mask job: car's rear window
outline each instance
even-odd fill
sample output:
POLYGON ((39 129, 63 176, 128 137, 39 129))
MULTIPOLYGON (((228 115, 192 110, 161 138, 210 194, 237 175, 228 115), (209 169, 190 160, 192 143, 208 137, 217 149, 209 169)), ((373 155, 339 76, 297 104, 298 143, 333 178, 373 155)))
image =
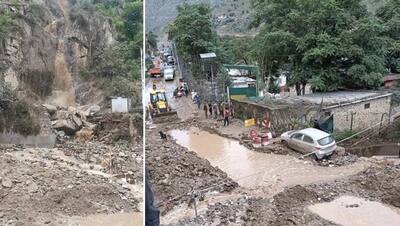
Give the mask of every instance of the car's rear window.
POLYGON ((319 140, 318 139, 318 144, 322 146, 324 146, 330 144, 334 142, 334 140, 332 136, 328 136, 328 137, 323 138, 319 140))

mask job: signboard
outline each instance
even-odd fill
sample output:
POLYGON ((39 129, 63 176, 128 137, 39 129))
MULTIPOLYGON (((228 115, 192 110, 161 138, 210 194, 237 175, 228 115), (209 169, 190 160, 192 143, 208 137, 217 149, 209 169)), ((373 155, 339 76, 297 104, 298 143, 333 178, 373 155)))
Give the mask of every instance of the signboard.
POLYGON ((245 127, 250 127, 254 125, 255 125, 255 120, 253 117, 252 119, 248 119, 244 121, 245 125, 245 127))

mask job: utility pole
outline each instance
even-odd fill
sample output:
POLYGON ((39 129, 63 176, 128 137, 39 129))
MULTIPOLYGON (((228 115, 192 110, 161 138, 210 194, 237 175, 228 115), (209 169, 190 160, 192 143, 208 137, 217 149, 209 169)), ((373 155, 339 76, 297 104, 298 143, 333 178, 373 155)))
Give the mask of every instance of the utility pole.
POLYGON ((178 56, 176 49, 176 45, 174 41, 172 44, 175 58, 176 59, 179 72, 179 73, 181 77, 182 78, 183 78, 182 69, 181 71, 180 64, 178 56))

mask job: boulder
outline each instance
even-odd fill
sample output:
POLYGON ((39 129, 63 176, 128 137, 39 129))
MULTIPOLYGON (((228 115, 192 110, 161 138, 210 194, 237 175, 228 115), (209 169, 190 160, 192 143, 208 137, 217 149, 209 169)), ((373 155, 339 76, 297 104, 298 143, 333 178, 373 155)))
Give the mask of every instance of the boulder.
POLYGON ((11 180, 7 178, 3 178, 1 182, 1 185, 5 188, 10 188, 14 185, 13 184, 11 180))
POLYGON ((56 130, 60 131, 64 131, 67 135, 73 135, 80 129, 72 120, 66 119, 59 119, 61 120, 54 121, 52 127, 53 128, 56 130))
POLYGON ((47 111, 50 115, 52 115, 56 113, 57 111, 57 107, 53 105, 47 104, 43 104, 43 106, 47 111))
POLYGON ((76 115, 72 115, 71 120, 72 118, 72 120, 76 125, 78 128, 78 129, 82 128, 83 123, 81 119, 77 116, 76 115))
POLYGON ((345 148, 340 146, 337 146, 336 152, 338 156, 344 156, 345 154, 345 148))

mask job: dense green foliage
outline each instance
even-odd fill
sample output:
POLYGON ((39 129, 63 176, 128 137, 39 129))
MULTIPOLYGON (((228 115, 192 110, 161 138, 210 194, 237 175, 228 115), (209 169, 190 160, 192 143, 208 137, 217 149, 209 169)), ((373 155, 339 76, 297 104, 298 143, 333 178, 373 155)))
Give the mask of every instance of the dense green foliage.
POLYGON ((148 46, 152 49, 156 49, 157 47, 157 36, 152 32, 148 32, 146 35, 146 39, 148 46))
MULTIPOLYGON (((385 30, 380 21, 367 11, 366 7, 361 0, 326 0, 322 1, 312 0, 254 0, 253 5, 256 11, 256 25, 264 27, 256 38, 256 49, 261 49, 266 51, 259 51, 272 58, 268 61, 262 61, 263 57, 258 57, 259 66, 271 71, 272 60, 278 67, 283 64, 289 64, 290 83, 304 84, 310 81, 315 89, 322 91, 336 90, 340 87, 355 88, 375 88, 381 85, 383 76, 386 72, 385 59, 388 49, 388 39, 384 34, 385 30), (275 39, 265 39, 271 36, 276 36, 275 39)), ((273 72, 267 74, 268 78, 273 72)))
MULTIPOLYGON (((14 22, 12 16, 9 14, 4 12, 0 9, 0 45, 7 37, 8 38, 11 32, 14 28, 14 22)), ((1 44, 0 47, 0 52, 2 48, 1 44)))
POLYGON ((184 4, 183 6, 179 6, 177 16, 174 22, 169 25, 168 30, 169 39, 175 41, 178 51, 187 59, 193 62, 199 61, 199 54, 216 50, 217 36, 212 26, 211 15, 210 8, 206 5, 201 4, 197 5, 190 5, 184 4))
POLYGON ((381 8, 377 10, 376 14, 378 18, 382 20, 385 29, 385 33, 390 39, 390 44, 388 49, 389 51, 386 60, 386 64, 387 68, 389 68, 391 72, 396 73, 400 73, 400 1, 396 0, 390 0, 381 8))
POLYGON ((141 79, 140 72, 140 50, 142 47, 142 37, 143 39, 142 26, 143 8, 141 0, 105 0, 107 1, 93 0, 97 10, 104 15, 110 17, 112 20, 114 25, 118 32, 118 44, 113 48, 111 53, 105 53, 105 57, 104 62, 110 66, 110 64, 118 71, 118 75, 128 77, 137 80, 141 79), (110 63, 110 58, 115 63, 110 63), (107 54, 112 55, 107 58, 107 54), (120 70, 127 69, 124 71, 120 70))
MULTIPOLYGON (((93 63, 87 72, 82 74, 94 74, 100 79, 100 84, 104 90, 109 90, 111 95, 135 96, 135 90, 141 88, 134 85, 141 79, 141 72, 140 68, 141 60, 141 50, 143 43, 143 33, 142 29, 143 17, 143 0, 69 0, 73 7, 72 13, 76 21, 83 16, 78 15, 80 11, 89 12, 89 14, 100 14, 111 20, 113 26, 116 32, 115 36, 117 41, 112 47, 103 49, 93 56, 93 63)), ((81 23, 86 23, 82 19, 81 23)))
POLYGON ((369 0, 252 0, 255 16, 253 26, 260 27, 260 32, 254 37, 246 37, 232 38, 228 37, 218 38, 212 26, 210 10, 206 5, 185 5, 178 8, 178 15, 176 19, 169 27, 168 31, 170 39, 175 41, 178 49, 190 61, 196 63, 199 53, 212 51, 216 52, 221 63, 257 64, 260 66, 260 72, 268 89, 271 80, 284 70, 289 76, 288 81, 290 85, 296 85, 299 92, 307 83, 311 83, 314 89, 320 91, 332 91, 340 88, 361 89, 373 89, 381 86, 384 75, 390 72, 398 73, 400 66, 400 2, 396 0, 379 1, 369 0))

